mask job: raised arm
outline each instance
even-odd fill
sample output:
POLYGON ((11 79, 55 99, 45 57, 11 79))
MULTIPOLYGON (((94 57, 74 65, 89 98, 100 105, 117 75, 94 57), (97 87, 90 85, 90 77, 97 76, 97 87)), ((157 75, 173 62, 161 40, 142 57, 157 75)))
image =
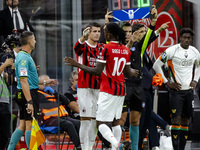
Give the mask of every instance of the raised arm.
POLYGON ((156 30, 156 34, 158 34, 169 27, 168 24, 171 22, 167 22, 163 24, 156 30))
POLYGON ((157 17, 158 13, 157 15, 157 10, 155 5, 152 5, 152 8, 151 13, 153 16, 152 20, 151 21, 151 25, 154 26, 156 25, 157 17))
POLYGON ((109 11, 107 8, 107 12, 105 16, 105 24, 109 23, 110 21, 108 20, 113 18, 112 14, 111 16, 112 11, 109 11))

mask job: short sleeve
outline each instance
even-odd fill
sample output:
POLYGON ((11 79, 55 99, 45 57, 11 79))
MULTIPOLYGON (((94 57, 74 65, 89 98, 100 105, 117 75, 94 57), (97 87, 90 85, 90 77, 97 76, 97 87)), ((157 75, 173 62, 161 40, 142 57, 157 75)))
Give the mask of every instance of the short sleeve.
POLYGON ((169 60, 171 60, 173 55, 174 47, 170 47, 164 51, 159 57, 160 60, 164 63, 165 63, 169 60))
POLYGON ((29 63, 28 57, 23 57, 23 58, 19 60, 18 65, 17 69, 18 68, 17 72, 18 70, 19 78, 22 77, 28 77, 28 61, 29 63))

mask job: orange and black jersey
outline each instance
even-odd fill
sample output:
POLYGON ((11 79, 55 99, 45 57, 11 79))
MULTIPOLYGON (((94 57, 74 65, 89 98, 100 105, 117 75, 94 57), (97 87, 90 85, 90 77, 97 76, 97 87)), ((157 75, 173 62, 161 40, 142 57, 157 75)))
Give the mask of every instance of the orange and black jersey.
POLYGON ((58 106, 58 102, 57 100, 58 98, 58 94, 59 96, 60 104, 67 106, 70 102, 68 98, 63 95, 59 93, 59 95, 56 91, 53 95, 40 90, 38 90, 39 96, 39 100, 38 100, 40 105, 39 107, 43 109, 50 109, 58 106))

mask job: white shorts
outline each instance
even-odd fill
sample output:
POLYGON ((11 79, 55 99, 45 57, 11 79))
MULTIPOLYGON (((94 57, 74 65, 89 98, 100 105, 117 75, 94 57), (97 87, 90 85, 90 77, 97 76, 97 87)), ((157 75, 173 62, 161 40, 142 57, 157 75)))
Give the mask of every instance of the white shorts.
POLYGON ((99 98, 97 104, 97 113, 96 120, 99 121, 111 122, 115 119, 120 119, 121 117, 123 105, 125 96, 115 96, 104 92, 100 92, 99 94, 99 98))
POLYGON ((83 88, 79 88, 77 89, 78 103, 80 111, 80 116, 83 117, 91 117, 96 118, 96 109, 98 98, 99 93, 99 89, 83 88))

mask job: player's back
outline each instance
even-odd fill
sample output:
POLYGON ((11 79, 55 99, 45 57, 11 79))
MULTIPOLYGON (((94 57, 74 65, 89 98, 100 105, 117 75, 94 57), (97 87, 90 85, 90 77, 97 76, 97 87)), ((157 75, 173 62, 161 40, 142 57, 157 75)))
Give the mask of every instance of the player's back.
POLYGON ((106 65, 101 76, 101 82, 100 91, 108 92, 109 93, 115 95, 124 95, 125 93, 125 87, 123 71, 126 64, 129 63, 130 54, 130 50, 122 44, 117 43, 119 42, 113 41, 107 44, 106 44, 100 55, 100 61, 103 61, 101 62, 106 63, 106 65))

